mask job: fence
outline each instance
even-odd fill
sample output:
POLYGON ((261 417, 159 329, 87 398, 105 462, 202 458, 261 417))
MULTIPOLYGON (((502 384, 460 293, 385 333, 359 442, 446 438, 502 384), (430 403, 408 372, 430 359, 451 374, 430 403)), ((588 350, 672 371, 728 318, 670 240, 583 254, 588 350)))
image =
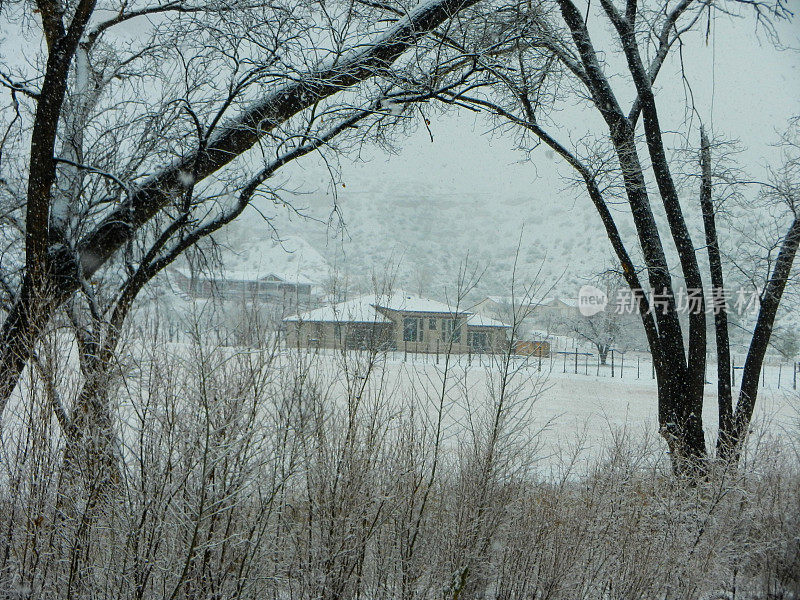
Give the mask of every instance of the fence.
MULTIPOLYGON (((647 353, 622 352, 616 349, 609 350, 605 364, 596 353, 586 352, 574 347, 572 350, 552 351, 547 356, 537 355, 512 355, 512 360, 523 366, 542 372, 559 374, 635 380, 655 380, 655 370, 651 355, 647 353)), ((763 387, 797 390, 800 377, 800 363, 774 360, 764 363, 759 383, 763 387)), ((439 365, 447 352, 437 347, 429 352, 412 351, 402 347, 384 352, 386 359, 393 362, 439 365)), ((450 355, 450 363, 481 366, 496 365, 502 354, 474 350, 464 353, 450 355)), ((736 384, 740 378, 736 373, 742 369, 742 358, 733 357, 732 384, 736 384)), ((707 364, 706 384, 714 384, 716 380, 716 364, 707 364)), ((301 348, 305 352, 329 353, 342 352, 339 350, 313 348, 301 348)))
MULTIPOLYGON (((655 369, 650 353, 624 352, 617 349, 610 349, 604 363, 596 353, 583 351, 577 347, 566 349, 569 339, 553 339, 549 354, 517 355, 512 359, 541 372, 556 373, 632 380, 655 379, 655 369)), ((771 387, 775 389, 797 390, 800 377, 800 361, 786 361, 773 357, 765 361, 759 381, 761 387, 771 387)), ((138 322, 133 328, 132 335, 143 339, 161 335, 171 342, 187 341, 191 338, 184 324, 176 320, 156 318, 138 322)), ((388 360, 396 362, 407 362, 439 365, 447 351, 437 343, 425 352, 411 351, 406 347, 389 350, 385 353, 388 360)), ((488 366, 496 364, 498 354, 476 348, 471 348, 467 353, 451 355, 451 362, 455 358, 459 363, 463 362, 467 365, 488 366)), ((745 357, 732 355, 731 379, 734 386, 740 382, 745 357)), ((226 345, 241 345, 242 341, 234 331, 221 335, 220 342, 226 345)), ((710 384, 716 382, 716 364, 707 364, 706 383, 710 384)), ((325 351, 312 346, 304 349, 307 353, 325 351)))

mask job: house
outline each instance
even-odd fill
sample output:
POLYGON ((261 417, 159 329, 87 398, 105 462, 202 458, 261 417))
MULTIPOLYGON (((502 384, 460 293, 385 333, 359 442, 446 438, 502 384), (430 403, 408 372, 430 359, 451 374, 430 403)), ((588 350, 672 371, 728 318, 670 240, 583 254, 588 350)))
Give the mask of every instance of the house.
POLYGON ((499 320, 495 319, 476 313, 470 313, 466 320, 467 330, 467 343, 471 351, 476 352, 495 352, 505 350, 511 326, 499 320))
POLYGON ((321 290, 323 283, 329 275, 329 267, 324 258, 306 241, 296 236, 288 236, 278 240, 255 235, 245 236, 240 233, 235 240, 231 240, 221 251, 220 261, 221 269, 210 272, 204 269, 194 269, 187 263, 170 269, 170 278, 177 289, 190 299, 201 299, 216 298, 227 301, 252 302, 278 313, 282 317, 310 307, 321 290))
POLYGON ((287 346, 294 347, 335 348, 376 348, 430 353, 439 352, 465 353, 474 352, 495 352, 503 350, 507 344, 508 325, 495 319, 453 307, 447 304, 402 291, 383 295, 367 295, 284 318, 287 346))
POLYGON ((244 270, 227 270, 215 276, 205 273, 195 273, 185 268, 175 268, 171 270, 172 279, 180 290, 194 299, 218 297, 225 300, 241 300, 277 303, 289 306, 306 306, 311 297, 314 282, 300 274, 290 274, 274 271, 244 270))

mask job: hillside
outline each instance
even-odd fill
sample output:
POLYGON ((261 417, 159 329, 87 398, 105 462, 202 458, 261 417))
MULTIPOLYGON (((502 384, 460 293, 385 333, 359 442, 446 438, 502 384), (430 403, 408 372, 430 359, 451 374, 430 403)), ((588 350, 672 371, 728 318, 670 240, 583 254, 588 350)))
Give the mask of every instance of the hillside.
MULTIPOLYGON (((436 296, 454 288, 462 262, 468 259, 471 269, 485 270, 476 292, 479 296, 503 292, 510 285, 517 255, 517 284, 525 285, 538 281, 540 285, 564 295, 574 294, 583 278, 603 268, 610 256, 610 246, 603 237, 585 235, 586 231, 598 230, 600 223, 592 207, 581 200, 560 204, 548 199, 549 193, 539 190, 530 196, 490 196, 484 193, 458 194, 405 182, 366 181, 339 191, 337 202, 344 227, 328 226, 324 223, 277 217, 277 226, 282 235, 301 236, 323 255, 328 262, 359 287, 369 287, 373 274, 395 273, 397 283, 414 291, 436 296)), ((268 235, 265 228, 259 235, 252 225, 238 228, 238 237, 250 245, 256 237, 268 235)), ((327 202, 324 193, 314 202, 322 206, 327 202)))

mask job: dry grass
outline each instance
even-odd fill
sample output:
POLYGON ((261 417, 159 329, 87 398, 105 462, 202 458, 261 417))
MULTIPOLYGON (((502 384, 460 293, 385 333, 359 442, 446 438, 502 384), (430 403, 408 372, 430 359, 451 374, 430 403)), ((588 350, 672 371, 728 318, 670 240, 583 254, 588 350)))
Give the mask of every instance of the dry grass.
POLYGON ((692 486, 671 477, 660 441, 617 432, 602 456, 576 476, 570 452, 546 477, 536 470, 536 429, 527 426, 537 398, 521 391, 541 388, 520 380, 528 375, 499 359, 481 392, 463 385, 464 374, 444 360, 434 382, 399 387, 389 384, 378 353, 342 354, 335 371, 316 369, 314 354, 280 355, 276 347, 243 353, 208 344, 199 333, 197 342, 180 348, 161 342, 127 360, 110 397, 119 470, 115 477, 64 460, 64 438, 52 413, 45 387, 34 373, 3 429, 0 504, 0 591, 8 598, 208 598, 351 599, 606 599, 795 598, 800 594, 800 483, 797 448, 787 437, 763 435, 737 471, 723 470, 692 486), (455 402, 470 406, 465 418, 448 421, 448 413, 455 402))

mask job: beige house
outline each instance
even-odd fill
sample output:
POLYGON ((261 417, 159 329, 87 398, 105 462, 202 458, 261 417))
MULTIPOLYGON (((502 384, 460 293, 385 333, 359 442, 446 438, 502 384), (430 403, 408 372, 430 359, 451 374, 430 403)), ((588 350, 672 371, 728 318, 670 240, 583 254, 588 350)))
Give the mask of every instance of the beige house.
POLYGON ((291 347, 345 348, 352 349, 374 348, 428 353, 445 352, 459 353, 498 352, 506 348, 509 326, 497 320, 471 312, 450 307, 446 304, 401 291, 385 295, 368 295, 320 308, 284 319, 287 345, 291 347))

